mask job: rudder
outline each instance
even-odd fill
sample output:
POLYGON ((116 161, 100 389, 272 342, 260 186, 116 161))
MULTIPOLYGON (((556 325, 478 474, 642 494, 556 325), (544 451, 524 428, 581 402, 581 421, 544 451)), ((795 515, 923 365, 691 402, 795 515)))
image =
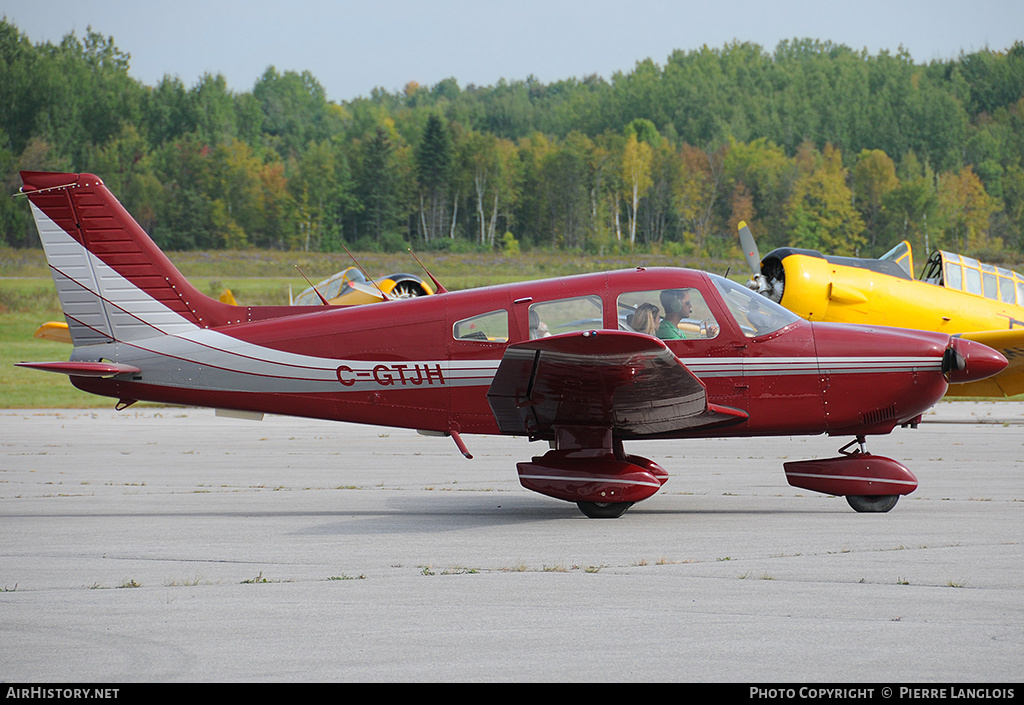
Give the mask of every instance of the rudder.
POLYGON ((76 346, 141 339, 155 335, 179 333, 199 327, 212 327, 228 321, 233 308, 204 295, 191 285, 96 176, 89 174, 22 171, 23 193, 27 195, 73 341, 76 346))

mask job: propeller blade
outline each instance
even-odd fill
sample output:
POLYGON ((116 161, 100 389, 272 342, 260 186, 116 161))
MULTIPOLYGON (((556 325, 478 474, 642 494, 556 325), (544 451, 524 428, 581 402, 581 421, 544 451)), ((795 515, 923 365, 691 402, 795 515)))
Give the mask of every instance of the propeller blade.
POLYGON ((760 258, 756 243, 745 221, 741 221, 738 225, 740 240, 746 262, 755 276, 760 274, 760 258))

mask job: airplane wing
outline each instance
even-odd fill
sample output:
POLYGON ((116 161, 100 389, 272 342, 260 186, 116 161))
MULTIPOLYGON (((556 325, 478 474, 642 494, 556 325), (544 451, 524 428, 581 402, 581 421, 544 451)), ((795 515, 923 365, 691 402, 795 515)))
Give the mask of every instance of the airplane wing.
POLYGON ((1001 353, 1008 361, 1007 367, 997 375, 975 382, 950 385, 946 396, 951 397, 976 396, 985 396, 992 397, 1011 396, 1024 393, 1024 329, 1001 330, 961 333, 960 337, 981 343, 1001 353))
POLYGON ((705 387, 659 339, 624 331, 603 330, 563 334, 508 346, 488 392, 488 401, 503 433, 549 437, 556 426, 585 426, 611 428, 617 437, 635 437, 742 422, 748 417, 745 412, 708 403, 705 387))
POLYGON ((36 338, 71 344, 72 342, 68 324, 64 322, 51 321, 43 324, 35 331, 34 336, 36 338))

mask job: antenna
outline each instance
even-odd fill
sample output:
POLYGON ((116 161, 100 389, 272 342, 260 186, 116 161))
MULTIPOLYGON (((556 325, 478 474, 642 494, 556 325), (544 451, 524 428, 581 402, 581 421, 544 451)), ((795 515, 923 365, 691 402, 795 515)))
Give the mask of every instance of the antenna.
POLYGON ((409 247, 408 251, 414 258, 434 284, 435 288, 435 293, 447 293, 447 290, 422 263, 413 251, 409 247))
POLYGON ((357 268, 361 271, 366 279, 372 283, 385 301, 392 300, 392 297, 385 293, 376 282, 367 275, 365 270, 359 263, 346 246, 342 243, 343 248, 355 264, 357 268))
POLYGON ((306 276, 302 271, 296 263, 295 268, 299 271, 300 275, 305 279, 312 289, 320 299, 325 306, 329 306, 329 303, 306 276))

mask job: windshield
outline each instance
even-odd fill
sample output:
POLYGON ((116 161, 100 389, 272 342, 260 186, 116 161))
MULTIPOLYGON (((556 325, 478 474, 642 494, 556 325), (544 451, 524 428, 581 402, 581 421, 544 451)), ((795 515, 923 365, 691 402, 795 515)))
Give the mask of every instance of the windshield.
POLYGON ((721 294, 724 302, 746 336, 755 337, 774 332, 800 320, 798 316, 767 298, 741 285, 716 275, 709 275, 721 294))

